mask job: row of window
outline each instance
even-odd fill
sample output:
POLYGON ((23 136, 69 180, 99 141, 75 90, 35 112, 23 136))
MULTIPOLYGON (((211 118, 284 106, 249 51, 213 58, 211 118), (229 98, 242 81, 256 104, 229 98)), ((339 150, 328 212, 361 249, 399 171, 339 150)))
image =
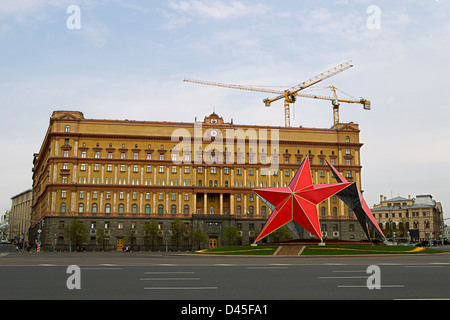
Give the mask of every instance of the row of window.
MULTIPOLYGON (((91 209, 90 213, 100 213, 98 203, 94 203, 91 205, 91 209)), ((108 214, 112 213, 112 208, 110 203, 105 204, 103 213, 108 214)), ((86 212, 85 205, 84 203, 78 203, 78 213, 82 214, 86 212)), ((118 204, 118 214, 125 213, 125 204, 118 204)), ((66 203, 62 202, 60 205, 60 213, 66 213, 67 208, 66 203)), ((177 205, 170 205, 170 214, 175 215, 177 212, 177 205)), ((137 214, 139 209, 137 204, 133 204, 131 207, 131 213, 137 214)), ((183 214, 188 215, 190 214, 189 205, 183 205, 183 214)), ((164 211, 164 205, 159 204, 157 213, 161 214, 168 213, 164 211)), ((240 216, 243 213, 242 206, 238 205, 236 208, 236 215, 240 216)), ((144 213, 149 215, 151 212, 151 206, 146 203, 144 213)), ((247 214, 253 216, 255 211, 254 206, 249 206, 247 214)), ((261 216, 266 216, 267 212, 266 206, 262 206, 260 211, 261 216)), ((210 205, 209 210, 209 214, 215 214, 216 207, 210 205)), ((203 209, 197 208, 197 214, 201 214, 203 209)), ((226 207, 224 210, 224 214, 228 214, 228 210, 226 207)))
MULTIPOLYGON (((409 211, 405 212, 406 213, 401 212, 383 213, 379 213, 379 218, 383 218, 383 214, 384 216, 384 218, 390 218, 388 217, 395 218, 409 218, 410 216, 409 211)), ((411 212, 411 217, 420 217, 420 212, 416 211, 412 211, 414 212, 411 212)), ((423 217, 428 217, 430 216, 430 212, 429 211, 425 211, 421 213, 423 217)))
MULTIPOLYGON (((402 224, 402 222, 397 222, 399 223, 393 222, 384 222, 386 223, 381 222, 379 226, 383 227, 383 224, 388 225, 395 227, 397 226, 397 223, 400 227, 402 224)), ((420 229, 420 222, 418 221, 413 221, 412 224, 412 229, 420 229)), ((424 223, 423 224, 424 228, 427 229, 431 228, 431 224, 430 221, 426 220, 422 222, 424 223)), ((409 228, 409 222, 405 222, 407 227, 408 230, 409 228)))

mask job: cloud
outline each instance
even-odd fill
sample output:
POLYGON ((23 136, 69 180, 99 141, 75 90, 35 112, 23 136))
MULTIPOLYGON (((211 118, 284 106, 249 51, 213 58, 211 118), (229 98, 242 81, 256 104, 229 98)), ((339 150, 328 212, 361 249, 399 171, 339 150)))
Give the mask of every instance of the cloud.
POLYGON ((166 18, 169 19, 168 23, 165 27, 182 27, 187 23, 195 20, 199 22, 203 22, 209 20, 224 21, 237 19, 262 14, 267 11, 267 6, 260 4, 248 5, 240 1, 233 0, 229 1, 219 0, 171 0, 168 4, 170 11, 165 13, 166 18))

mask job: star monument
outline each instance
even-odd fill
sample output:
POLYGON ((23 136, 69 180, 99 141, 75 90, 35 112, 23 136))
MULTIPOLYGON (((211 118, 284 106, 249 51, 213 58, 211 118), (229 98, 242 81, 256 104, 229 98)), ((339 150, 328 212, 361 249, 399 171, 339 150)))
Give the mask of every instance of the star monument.
POLYGON ((294 231, 297 224, 303 227, 322 241, 322 236, 320 228, 317 205, 326 199, 336 194, 354 183, 352 182, 340 182, 332 184, 327 184, 313 185, 308 155, 302 163, 288 187, 257 189, 253 190, 256 194, 262 198, 263 200, 273 211, 270 217, 255 241, 255 243, 279 228, 290 223, 290 229, 294 231))

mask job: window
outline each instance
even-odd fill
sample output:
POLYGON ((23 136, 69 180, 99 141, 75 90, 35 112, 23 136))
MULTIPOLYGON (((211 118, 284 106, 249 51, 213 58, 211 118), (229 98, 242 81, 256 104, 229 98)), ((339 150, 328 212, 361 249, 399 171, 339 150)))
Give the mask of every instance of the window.
POLYGON ((107 170, 108 172, 112 172, 113 171, 113 167, 112 164, 107 164, 107 170))
POLYGON ((105 207, 105 213, 111 213, 111 205, 110 204, 106 204, 105 207))
POLYGON ((151 208, 149 204, 148 203, 145 207, 145 212, 146 214, 150 214, 150 208, 151 208))
POLYGON ((124 204, 119 204, 118 210, 119 208, 119 213, 124 213, 124 204))
POLYGON ((164 166, 159 166, 159 173, 164 173, 164 166))
POLYGON ((65 127, 65 132, 68 133, 70 132, 70 127, 71 126, 67 125, 65 127))
POLYGON ((97 213, 97 205, 98 204, 94 203, 92 205, 92 213, 97 213))
POLYGON ((171 214, 175 215, 176 213, 176 205, 172 205, 171 208, 171 214))
POLYGON ((63 157, 69 157, 69 151, 65 150, 63 152, 63 157))
POLYGON ((187 215, 189 214, 189 206, 188 205, 184 205, 184 214, 187 215))
POLYGON ((84 211, 84 204, 83 203, 79 203, 78 209, 78 213, 83 213, 84 211))
POLYGON ((211 167, 211 174, 216 174, 216 169, 217 171, 216 167, 211 167))
POLYGON ((164 207, 161 203, 158 207, 158 214, 163 214, 164 210, 164 207))
POLYGON ((61 213, 65 213, 66 211, 66 207, 65 203, 61 203, 60 207, 60 211, 61 213))
POLYGON ((266 206, 262 206, 261 209, 261 215, 264 216, 266 215, 266 206))
POLYGON ((241 206, 237 206, 237 210, 236 213, 239 217, 241 214, 241 210, 242 212, 241 206))
POLYGON ((61 199, 65 199, 66 197, 66 190, 61 190, 61 199))
POLYGON ((132 206, 132 213, 137 213, 137 206, 138 205, 134 204, 132 206))
POLYGON ((139 169, 138 165, 134 165, 133 168, 133 172, 137 173, 138 171, 139 173, 139 169))
POLYGON ((249 215, 253 216, 254 212, 254 207, 253 206, 249 206, 249 215))
POLYGON ((139 153, 137 152, 136 151, 133 155, 133 159, 136 160, 140 159, 139 158, 139 153))

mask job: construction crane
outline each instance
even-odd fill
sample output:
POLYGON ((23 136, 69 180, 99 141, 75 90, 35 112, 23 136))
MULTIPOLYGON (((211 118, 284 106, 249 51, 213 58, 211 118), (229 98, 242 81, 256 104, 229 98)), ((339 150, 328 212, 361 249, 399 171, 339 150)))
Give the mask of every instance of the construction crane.
POLYGON ((246 85, 225 84, 223 83, 214 82, 198 80, 184 79, 184 82, 188 82, 213 86, 235 89, 257 92, 261 92, 273 94, 277 94, 278 96, 272 99, 267 98, 263 100, 266 107, 270 107, 272 103, 284 98, 285 124, 286 127, 290 127, 290 105, 296 102, 296 96, 320 99, 332 100, 336 100, 336 102, 343 101, 335 98, 304 94, 300 94, 299 92, 320 82, 331 77, 354 66, 350 60, 314 77, 298 85, 282 91, 265 88, 246 85))

